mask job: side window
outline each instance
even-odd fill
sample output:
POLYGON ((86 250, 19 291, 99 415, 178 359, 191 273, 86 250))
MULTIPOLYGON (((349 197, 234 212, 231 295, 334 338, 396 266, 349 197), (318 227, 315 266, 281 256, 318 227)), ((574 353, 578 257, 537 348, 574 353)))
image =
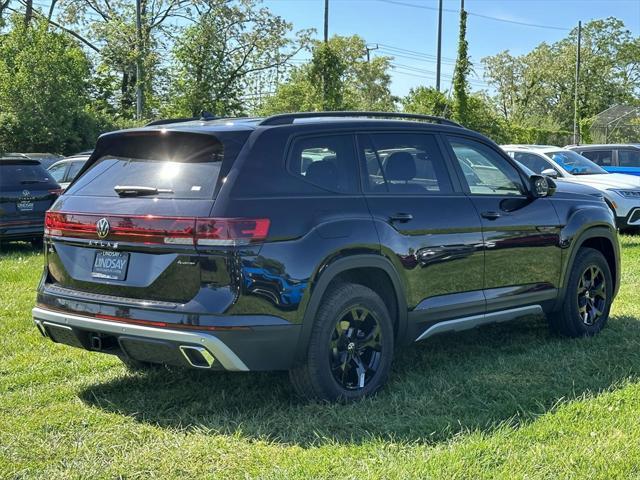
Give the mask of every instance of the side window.
POLYGON ((477 141, 458 137, 448 137, 448 140, 461 168, 471 193, 479 195, 521 195, 525 193, 524 186, 516 168, 512 165, 493 149, 477 141))
POLYGON ((49 170, 48 171, 48 172, 53 178, 57 183, 63 181, 68 164, 66 163, 61 163, 63 164, 56 165, 49 170))
POLYGON ((586 151, 580 152, 581 155, 587 158, 593 162, 601 166, 612 166, 612 150, 590 150, 586 151))
POLYGON ((358 175, 352 135, 329 135, 299 138, 294 141, 288 159, 288 168, 290 172, 303 178, 305 181, 333 192, 346 193, 353 193, 357 191, 358 175))
POLYGON ((618 150, 618 162, 620 167, 640 167, 640 150, 618 150))
POLYGON ((370 192, 379 193, 426 195, 448 193, 452 192, 452 186, 441 151, 436 140, 433 135, 417 133, 375 133, 368 135, 358 135, 360 152, 366 163, 367 176, 365 180, 365 189, 370 192))
POLYGON ((544 159, 535 154, 520 152, 512 152, 510 156, 528 168, 532 171, 537 174, 541 174, 543 170, 549 169, 553 169, 552 165, 544 159))
POLYGON ((84 164, 84 162, 71 162, 66 177, 66 181, 70 182, 74 179, 84 164))

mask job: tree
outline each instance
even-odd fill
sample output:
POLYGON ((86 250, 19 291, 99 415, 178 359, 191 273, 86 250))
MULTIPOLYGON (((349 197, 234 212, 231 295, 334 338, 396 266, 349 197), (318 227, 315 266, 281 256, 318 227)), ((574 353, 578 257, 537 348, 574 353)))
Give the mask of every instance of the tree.
POLYGON ((372 110, 389 111, 394 110, 397 99, 390 93, 390 57, 377 57, 366 61, 366 44, 361 37, 355 35, 350 37, 334 36, 327 43, 317 42, 313 45, 311 62, 292 69, 287 81, 279 85, 275 93, 264 102, 260 110, 261 114, 268 114, 289 111, 352 110, 372 110))
POLYGON ((87 87, 90 66, 86 55, 68 35, 47 31, 47 22, 35 18, 26 26, 23 18, 15 16, 11 19, 9 32, 3 36, 0 45, 0 150, 23 150, 49 151, 70 153, 86 146, 96 138, 95 125, 86 110, 88 102, 87 87))
POLYGON ((450 118, 452 114, 452 103, 445 94, 431 87, 420 86, 410 90, 408 95, 401 100, 404 111, 408 113, 415 113, 441 116, 446 118, 450 118))
POLYGON ((453 97, 454 101, 453 108, 454 118, 459 122, 463 124, 467 123, 468 105, 468 77, 472 70, 472 66, 468 54, 468 43, 466 39, 466 30, 467 12, 461 7, 460 16, 459 36, 458 47, 458 52, 453 79, 453 97))
POLYGON ((174 60, 169 78, 170 84, 166 98, 166 106, 161 109, 165 114, 191 116, 199 115, 203 110, 220 115, 234 115, 244 111, 247 92, 256 81, 259 89, 267 87, 270 82, 269 76, 286 67, 291 58, 307 45, 310 31, 304 30, 296 33, 296 40, 288 39, 293 26, 264 8, 258 8, 256 0, 243 0, 236 3, 222 1, 210 2, 205 11, 199 11, 194 23, 186 27, 176 39, 172 52, 174 60))
MULTIPOLYGON (((571 128, 573 117, 575 57, 577 29, 573 29, 566 38, 552 44, 543 43, 527 54, 514 57, 507 51, 483 59, 486 80, 494 87, 501 114, 505 119, 525 125, 552 128, 571 128)), ((583 26, 581 54, 582 58, 578 108, 580 118, 588 118, 616 103, 636 103, 640 95, 640 38, 632 36, 621 21, 614 18, 590 21, 583 26)))
POLYGON ((146 101, 143 116, 149 117, 157 106, 155 99, 156 77, 160 77, 163 71, 162 60, 165 47, 172 37, 176 29, 169 21, 175 18, 186 16, 189 8, 196 4, 201 4, 205 0, 140 0, 141 8, 141 29, 139 37, 136 27, 136 3, 130 0, 68 0, 62 3, 58 18, 59 22, 52 24, 71 32, 85 45, 97 54, 95 73, 98 87, 95 94, 101 100, 96 109, 118 118, 131 119, 135 117, 135 91, 138 83, 142 84, 146 101), (141 64, 142 78, 138 79, 136 65, 141 64))

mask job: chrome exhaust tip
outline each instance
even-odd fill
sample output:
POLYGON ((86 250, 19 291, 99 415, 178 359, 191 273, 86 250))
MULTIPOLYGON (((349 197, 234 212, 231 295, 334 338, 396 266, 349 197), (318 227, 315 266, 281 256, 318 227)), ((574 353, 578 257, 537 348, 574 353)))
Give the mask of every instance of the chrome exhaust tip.
POLYGON ((215 360, 214 356, 204 347, 197 346, 181 345, 179 348, 181 352, 189 364, 194 368, 209 369, 213 364, 215 360))
POLYGON ((47 338, 49 337, 43 324, 41 321, 36 319, 34 322, 37 328, 43 337, 47 338))

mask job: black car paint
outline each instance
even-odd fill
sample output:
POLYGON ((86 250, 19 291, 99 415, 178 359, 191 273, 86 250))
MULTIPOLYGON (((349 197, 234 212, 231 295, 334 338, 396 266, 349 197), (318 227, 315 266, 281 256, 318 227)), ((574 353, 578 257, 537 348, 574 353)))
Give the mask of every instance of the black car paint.
MULTIPOLYGON (((72 270, 77 263, 88 262, 96 247, 113 248, 108 244, 78 239, 47 239, 46 244, 46 269, 38 291, 38 302, 42 307, 69 312, 162 322, 195 328, 218 328, 212 332, 240 356, 251 370, 287 369, 303 354, 322 295, 335 278, 362 269, 379 272, 392 288, 398 344, 410 342, 431 325, 445 320, 523 305, 541 304, 546 312, 554 310, 561 298, 572 257, 583 242, 595 237, 609 250, 617 290, 619 282, 619 249, 613 220, 601 197, 562 184, 554 197, 534 199, 530 194, 515 198, 470 196, 463 186, 463 177, 445 146, 444 133, 467 137, 486 144, 514 164, 494 143, 474 132, 449 126, 393 121, 326 121, 267 127, 238 123, 228 133, 238 146, 237 157, 218 186, 215 201, 156 201, 151 198, 107 199, 93 198, 91 203, 73 194, 73 183, 51 210, 106 214, 136 214, 271 218, 270 238, 260 246, 203 248, 119 244, 118 249, 131 252, 132 281, 124 285, 115 281, 90 279, 72 270), (333 193, 286 172, 285 159, 292 137, 332 133, 351 134, 420 130, 437 136, 446 156, 455 190, 451 195, 424 197, 333 193), (479 216, 483 210, 501 211, 501 217, 490 221, 479 216), (413 215, 408 221, 392 221, 399 212, 413 215), (144 271, 135 274, 136 264, 144 271)), ((75 183, 105 152, 117 148, 124 137, 152 134, 154 139, 187 133, 220 135, 221 126, 195 123, 111 133, 103 136, 75 183)))
POLYGON ((31 240, 36 240, 42 237, 44 229, 44 218, 46 210, 51 206, 58 196, 59 185, 52 179, 38 183, 21 184, 17 179, 8 178, 6 168, 10 165, 27 165, 41 170, 43 178, 47 177, 47 172, 36 160, 15 158, 17 159, 0 159, 0 177, 5 176, 4 182, 0 182, 0 241, 31 240), (31 205, 30 209, 20 210, 20 203, 25 203, 31 205))

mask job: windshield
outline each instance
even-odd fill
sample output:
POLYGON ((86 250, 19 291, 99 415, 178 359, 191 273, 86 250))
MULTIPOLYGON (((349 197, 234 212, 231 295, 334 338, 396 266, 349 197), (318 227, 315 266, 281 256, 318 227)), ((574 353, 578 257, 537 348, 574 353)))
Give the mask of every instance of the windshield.
POLYGON ((570 174, 575 175, 607 174, 608 172, 600 167, 596 164, 588 159, 573 151, 564 151, 548 152, 544 154, 553 160, 563 169, 570 174))

